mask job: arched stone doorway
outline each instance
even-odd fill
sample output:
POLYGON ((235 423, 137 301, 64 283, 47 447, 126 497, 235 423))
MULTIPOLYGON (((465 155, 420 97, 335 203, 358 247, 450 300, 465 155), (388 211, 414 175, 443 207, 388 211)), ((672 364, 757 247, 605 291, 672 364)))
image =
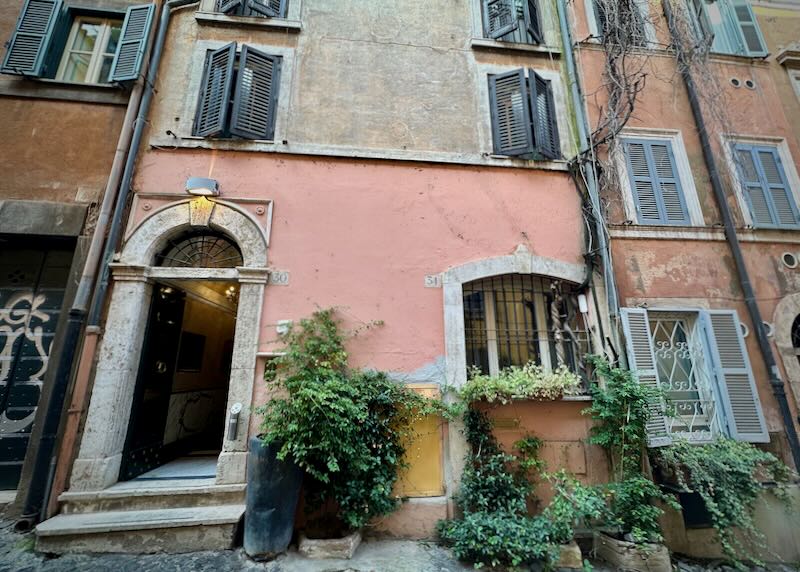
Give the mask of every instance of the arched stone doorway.
POLYGON ((800 406, 800 355, 797 350, 800 342, 800 332, 798 328, 800 324, 800 294, 791 294, 784 297, 777 305, 773 314, 774 334, 774 340, 779 352, 789 384, 792 389, 796 402, 800 406))
POLYGON ((231 358, 226 411, 241 403, 237 435, 225 434, 216 469, 216 483, 245 483, 247 439, 256 362, 256 351, 264 290, 267 280, 267 245, 263 230, 248 213, 225 201, 211 201, 202 197, 172 203, 156 211, 135 229, 122 249, 119 262, 112 264, 113 287, 104 334, 99 347, 94 385, 79 454, 73 466, 70 491, 102 490, 118 481, 130 420, 147 321, 155 283, 170 280, 224 280, 238 284, 238 302, 231 358), (202 230, 228 237, 241 254, 242 266, 217 268, 188 265, 159 265, 158 257, 169 251, 170 240, 202 230))

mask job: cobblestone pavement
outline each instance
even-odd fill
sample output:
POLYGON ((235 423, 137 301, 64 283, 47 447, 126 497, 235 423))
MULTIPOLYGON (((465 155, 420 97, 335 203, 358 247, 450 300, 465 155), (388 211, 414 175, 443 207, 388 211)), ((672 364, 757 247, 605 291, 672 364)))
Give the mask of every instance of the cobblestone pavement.
MULTIPOLYGON (((394 540, 372 540, 364 542, 351 561, 310 561, 292 552, 270 563, 254 563, 240 550, 198 552, 185 554, 136 555, 111 554, 48 556, 36 553, 33 549, 33 535, 14 533, 12 522, 0 521, 0 572, 106 572, 205 572, 240 571, 267 572, 466 572, 473 569, 454 560, 449 552, 432 543, 394 540)), ((700 564, 682 560, 673 560, 675 572, 732 572, 733 568, 717 563, 700 564)), ((772 565, 765 568, 753 568, 752 572, 800 572, 800 568, 786 565, 772 565)), ((599 563, 594 566, 595 572, 615 572, 599 563)))

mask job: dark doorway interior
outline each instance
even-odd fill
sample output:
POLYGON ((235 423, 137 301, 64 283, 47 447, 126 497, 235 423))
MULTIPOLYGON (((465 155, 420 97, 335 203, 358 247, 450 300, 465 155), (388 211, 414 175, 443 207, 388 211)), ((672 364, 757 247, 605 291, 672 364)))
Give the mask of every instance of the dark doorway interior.
MULTIPOLYGON (((178 458, 193 457, 198 459, 216 457, 221 449, 233 343, 238 289, 236 284, 216 281, 175 281, 155 284, 131 414, 131 418, 119 480, 133 479, 178 458)), ((186 458, 175 467, 187 467, 185 476, 180 470, 155 473, 160 478, 193 478, 198 475, 190 469, 198 465, 186 458)))

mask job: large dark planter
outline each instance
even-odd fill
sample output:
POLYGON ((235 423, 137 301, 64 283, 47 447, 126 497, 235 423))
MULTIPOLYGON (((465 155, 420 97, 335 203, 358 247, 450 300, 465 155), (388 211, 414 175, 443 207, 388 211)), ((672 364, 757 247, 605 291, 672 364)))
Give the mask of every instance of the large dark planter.
POLYGON ((247 485, 244 533, 244 548, 247 554, 255 559, 269 559, 286 550, 291 540, 299 495, 303 477, 302 469, 289 460, 281 461, 276 457, 281 445, 275 443, 265 446, 259 437, 251 437, 249 445, 249 454, 247 470, 247 485))

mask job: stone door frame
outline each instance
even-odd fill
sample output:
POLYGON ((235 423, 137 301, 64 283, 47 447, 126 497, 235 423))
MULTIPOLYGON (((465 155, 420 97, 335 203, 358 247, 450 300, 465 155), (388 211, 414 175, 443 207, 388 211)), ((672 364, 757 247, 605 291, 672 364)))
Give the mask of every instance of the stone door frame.
POLYGON ((112 264, 113 287, 103 337, 99 345, 92 394, 78 456, 73 465, 70 491, 95 491, 105 489, 118 481, 124 445, 129 427, 130 414, 154 282, 161 279, 225 280, 238 282, 240 286, 226 412, 235 404, 241 404, 237 435, 229 440, 226 432, 217 465, 216 484, 246 483, 246 465, 249 428, 264 289, 268 280, 266 235, 258 222, 247 212, 228 202, 199 197, 171 203, 155 211, 133 231, 123 248, 118 262, 112 264), (234 240, 242 252, 243 267, 216 269, 161 267, 152 266, 156 254, 162 250, 169 239, 189 230, 199 228, 221 231, 234 240))

